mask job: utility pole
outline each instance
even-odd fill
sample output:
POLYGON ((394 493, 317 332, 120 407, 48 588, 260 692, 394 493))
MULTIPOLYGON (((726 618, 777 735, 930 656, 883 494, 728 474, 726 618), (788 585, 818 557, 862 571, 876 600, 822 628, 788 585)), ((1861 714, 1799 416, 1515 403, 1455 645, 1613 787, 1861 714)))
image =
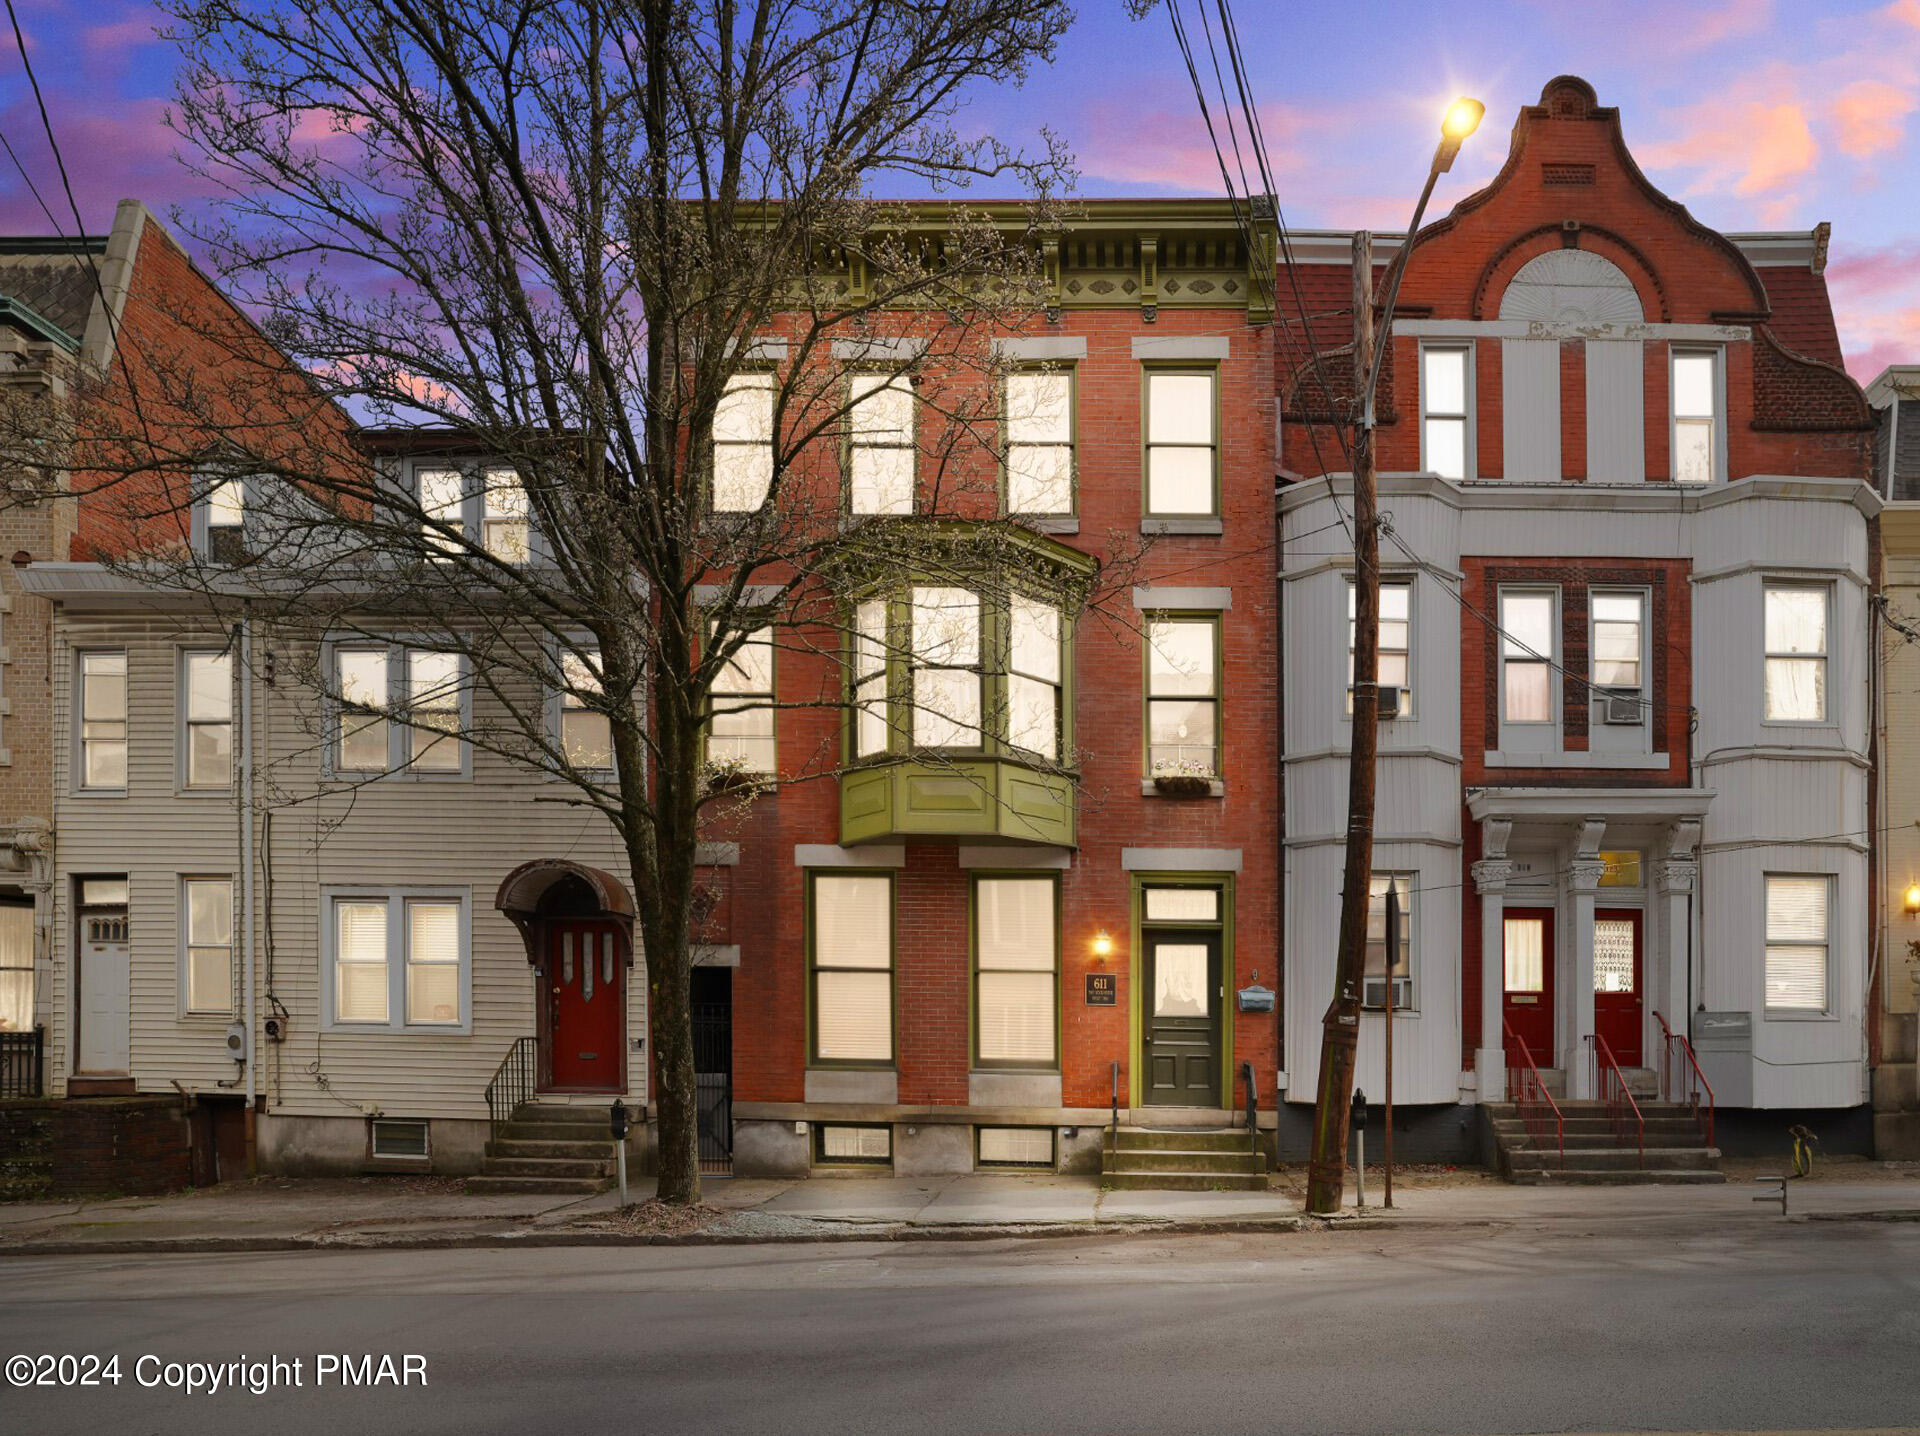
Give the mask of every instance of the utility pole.
POLYGON ((1356 602, 1347 829, 1338 955, 1333 997, 1325 1013, 1306 1210, 1327 1215, 1340 1210, 1361 1005, 1372 858, 1376 760, 1379 578, 1376 480, 1371 386, 1375 343, 1371 233, 1356 233, 1352 251, 1353 361, 1355 394, 1360 407, 1352 451, 1356 602))
MULTIPOLYGON (((1449 108, 1440 128, 1442 135, 1405 238, 1392 265, 1380 316, 1386 337, 1375 336, 1371 234, 1356 233, 1353 246, 1354 363, 1356 407, 1352 453, 1356 599, 1348 819, 1337 964, 1333 997, 1324 1018, 1306 1209, 1315 1214, 1337 1213, 1341 1199, 1364 975, 1367 914, 1370 902, 1377 744, 1379 567, 1375 455, 1375 395, 1400 287, 1439 175, 1451 169, 1463 141, 1474 132, 1485 112, 1479 100, 1462 97, 1449 108)), ((1388 963, 1389 1021, 1391 1025, 1391 967, 1388 963)))

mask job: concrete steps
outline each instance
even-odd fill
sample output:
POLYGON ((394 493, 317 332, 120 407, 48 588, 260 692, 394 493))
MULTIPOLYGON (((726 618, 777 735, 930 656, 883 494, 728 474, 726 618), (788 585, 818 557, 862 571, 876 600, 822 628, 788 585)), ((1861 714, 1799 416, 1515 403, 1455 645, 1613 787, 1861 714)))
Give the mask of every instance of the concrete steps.
POLYGON ((599 1108, 530 1103, 519 1107, 499 1138, 488 1142, 481 1174, 466 1180, 469 1193, 509 1194, 590 1195, 603 1189, 612 1170, 614 1148, 605 1111, 599 1108))
POLYGON ((1724 1182, 1718 1150, 1703 1146, 1699 1128, 1690 1112, 1679 1104, 1642 1100, 1639 1105, 1643 1123, 1643 1138, 1621 1143, 1603 1103, 1592 1101, 1560 1101, 1565 1146, 1564 1155, 1554 1145, 1535 1142, 1513 1103, 1484 1104, 1495 1139, 1499 1171, 1514 1184, 1544 1185, 1702 1184, 1724 1182))
POLYGON ((1126 1127, 1105 1136, 1102 1157, 1103 1181, 1115 1190, 1264 1190, 1269 1186, 1265 1153, 1252 1149, 1245 1129, 1150 1128, 1126 1127))

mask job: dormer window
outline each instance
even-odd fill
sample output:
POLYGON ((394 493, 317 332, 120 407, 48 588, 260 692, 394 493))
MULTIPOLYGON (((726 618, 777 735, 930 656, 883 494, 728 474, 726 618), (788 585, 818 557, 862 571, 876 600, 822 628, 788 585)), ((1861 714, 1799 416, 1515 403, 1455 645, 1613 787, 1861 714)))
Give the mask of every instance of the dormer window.
POLYGON ((217 483, 209 492, 205 501, 206 529, 205 554, 209 562, 225 564, 238 563, 244 559, 245 486, 243 479, 231 478, 217 483))
POLYGON ((529 556, 528 500, 518 472, 510 467, 494 467, 486 470, 483 506, 483 540, 487 552, 504 563, 523 564, 529 556))
POLYGON ((422 529, 427 545, 452 556, 471 546, 504 563, 523 564, 531 557, 532 534, 527 493, 519 472, 509 465, 491 465, 474 472, 454 464, 434 464, 415 469, 415 495, 421 514, 422 529))

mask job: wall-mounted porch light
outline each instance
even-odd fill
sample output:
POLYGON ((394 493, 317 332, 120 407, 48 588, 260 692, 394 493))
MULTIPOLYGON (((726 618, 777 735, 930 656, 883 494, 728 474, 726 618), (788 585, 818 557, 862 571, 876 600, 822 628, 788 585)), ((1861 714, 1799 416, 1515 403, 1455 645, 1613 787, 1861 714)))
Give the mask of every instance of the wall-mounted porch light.
POLYGON ((1101 931, 1094 936, 1091 943, 1091 951, 1094 958, 1103 961, 1111 956, 1114 950, 1114 943, 1112 938, 1108 933, 1101 931))
POLYGON ((1906 916, 1910 918, 1920 917, 1920 882, 1909 883, 1905 891, 1903 905, 1906 916))

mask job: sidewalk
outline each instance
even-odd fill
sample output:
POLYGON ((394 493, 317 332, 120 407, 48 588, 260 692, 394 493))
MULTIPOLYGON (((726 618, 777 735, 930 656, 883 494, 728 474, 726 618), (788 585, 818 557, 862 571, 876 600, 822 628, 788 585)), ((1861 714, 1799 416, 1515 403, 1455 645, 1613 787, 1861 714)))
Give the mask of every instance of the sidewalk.
MULTIPOLYGON (((772 1181, 707 1179, 702 1208, 690 1214, 647 1206, 621 1212, 613 1191, 584 1198, 465 1194, 456 1180, 432 1178, 263 1179, 164 1197, 0 1205, 0 1257, 38 1254, 697 1243, 864 1240, 957 1240, 1147 1232, 1294 1231, 1309 1226, 1339 1229, 1539 1227, 1628 1221, 1713 1224, 1781 1220, 1777 1206, 1753 1200, 1764 1188, 1751 1180, 1750 1163, 1732 1163, 1724 1186, 1514 1187, 1471 1172, 1398 1182, 1394 1210, 1379 1209, 1379 1174, 1369 1172, 1367 1210, 1355 1211, 1351 1183, 1343 1215, 1328 1222, 1306 1221, 1295 1193, 1105 1191, 1096 1178, 994 1175, 772 1181)), ((1920 1220, 1920 1172, 1861 1164, 1851 1169, 1830 1166, 1811 1181, 1789 1183, 1790 1218, 1920 1220)), ((652 1196, 651 1180, 629 1188, 636 1204, 652 1196)))

